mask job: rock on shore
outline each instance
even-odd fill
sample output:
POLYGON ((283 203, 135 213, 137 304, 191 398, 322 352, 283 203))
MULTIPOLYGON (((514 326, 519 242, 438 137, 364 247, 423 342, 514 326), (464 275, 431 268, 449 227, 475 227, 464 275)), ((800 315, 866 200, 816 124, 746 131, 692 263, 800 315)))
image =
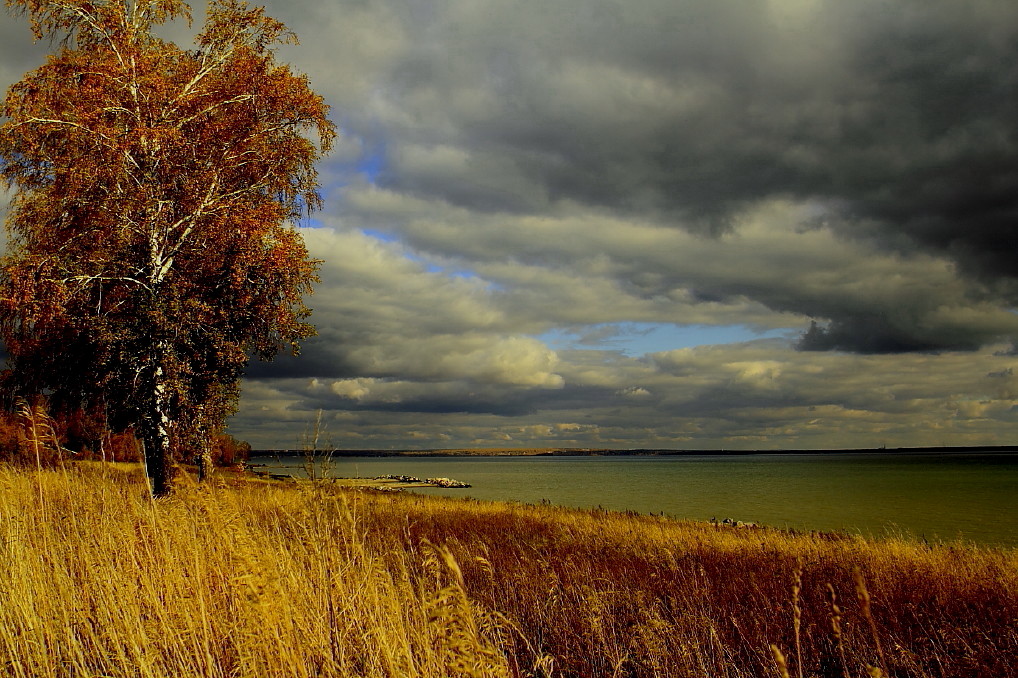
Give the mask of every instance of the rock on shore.
POLYGON ((400 483, 428 485, 443 488, 469 488, 470 484, 444 477, 421 479, 413 476, 403 475, 387 475, 377 477, 376 476, 375 480, 395 481, 400 483))

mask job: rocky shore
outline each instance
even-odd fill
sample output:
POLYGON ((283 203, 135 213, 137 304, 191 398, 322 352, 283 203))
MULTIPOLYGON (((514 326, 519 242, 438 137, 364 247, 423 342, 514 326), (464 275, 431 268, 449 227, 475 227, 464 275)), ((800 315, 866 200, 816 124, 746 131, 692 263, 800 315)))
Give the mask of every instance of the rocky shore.
MULTIPOLYGON (((409 488, 433 487, 450 489, 469 488, 470 484, 450 478, 440 477, 422 479, 415 476, 405 475, 386 475, 370 478, 323 478, 319 480, 345 486, 392 491, 397 491, 409 488)), ((270 481, 297 482, 305 479, 291 474, 275 473, 263 470, 256 465, 247 465, 243 470, 257 478, 270 481)))
POLYGON ((400 475, 386 475, 374 478, 374 480, 387 481, 394 481, 412 486, 428 486, 444 488, 467 488, 471 487, 469 484, 449 478, 441 477, 421 479, 414 476, 400 475))

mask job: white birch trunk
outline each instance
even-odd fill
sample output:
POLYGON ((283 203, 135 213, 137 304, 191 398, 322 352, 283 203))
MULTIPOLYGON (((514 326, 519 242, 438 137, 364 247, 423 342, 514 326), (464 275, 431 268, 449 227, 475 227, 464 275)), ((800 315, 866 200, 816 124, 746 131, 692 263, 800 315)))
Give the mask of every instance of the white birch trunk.
POLYGON ((171 426, 169 394, 166 382, 166 374, 163 365, 168 349, 165 341, 157 341, 155 347, 152 374, 152 395, 144 433, 146 452, 145 458, 147 474, 151 482, 153 495, 158 497, 166 495, 171 491, 172 477, 172 443, 170 430, 171 426))

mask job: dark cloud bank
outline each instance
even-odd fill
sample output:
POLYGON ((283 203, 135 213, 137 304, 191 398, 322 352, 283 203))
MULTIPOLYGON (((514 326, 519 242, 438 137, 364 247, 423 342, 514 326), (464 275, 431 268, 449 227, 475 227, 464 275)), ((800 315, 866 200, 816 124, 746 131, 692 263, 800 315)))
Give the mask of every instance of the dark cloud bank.
MULTIPOLYGON (((259 445, 287 445, 313 409, 329 411, 345 446, 560 444, 620 446, 821 447, 1006 440, 1017 422, 1012 343, 1018 332, 1018 137, 1018 4, 988 0, 770 0, 587 0, 315 0, 293 4, 272 0, 267 9, 298 33, 303 45, 279 51, 329 99, 345 136, 322 170, 327 208, 307 236, 312 253, 326 261, 313 305, 320 333, 300 358, 252 366, 235 428, 259 445), (729 326, 786 332, 786 338, 629 355, 607 343, 555 352, 540 338, 552 329, 584 333, 626 322, 729 326)), ((7 86, 47 47, 28 48, 28 29, 9 19, 0 24, 0 75, 7 86)))
MULTIPOLYGON (((383 101, 349 120, 350 130, 369 138, 382 120, 387 158, 377 183, 392 191, 450 203, 480 213, 540 213, 573 203, 715 237, 739 229, 744 212, 775 197, 816 205, 816 219, 800 227, 824 228, 907 258, 917 252, 953 261, 974 299, 1011 307, 1018 301, 1015 220, 1018 197, 1018 8, 995 2, 652 2, 636 3, 594 2, 374 3, 366 11, 390 17, 389 31, 409 41, 370 69, 383 101)), ((981 327, 941 333, 904 309, 852 310, 831 297, 819 303, 806 289, 798 297, 768 297, 765 290, 743 290, 774 309, 816 317, 823 325, 803 339, 802 348, 872 352, 974 348, 1000 336, 981 327)), ((730 293, 720 285, 699 290, 707 296, 730 293)), ((415 244, 426 249, 436 244, 419 239, 415 244)))

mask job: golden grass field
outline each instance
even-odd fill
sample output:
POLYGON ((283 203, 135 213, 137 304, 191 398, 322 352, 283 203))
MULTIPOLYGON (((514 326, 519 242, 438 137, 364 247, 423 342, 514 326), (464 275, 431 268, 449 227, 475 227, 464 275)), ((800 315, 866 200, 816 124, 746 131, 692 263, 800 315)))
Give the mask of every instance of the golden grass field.
POLYGON ((223 475, 210 487, 184 481, 175 496, 152 502, 137 467, 70 463, 63 469, 37 471, 0 466, 0 676, 433 676, 729 676, 935 676, 1005 678, 1018 673, 1018 552, 947 546, 686 523, 655 517, 360 491, 316 483, 253 483, 223 475))

